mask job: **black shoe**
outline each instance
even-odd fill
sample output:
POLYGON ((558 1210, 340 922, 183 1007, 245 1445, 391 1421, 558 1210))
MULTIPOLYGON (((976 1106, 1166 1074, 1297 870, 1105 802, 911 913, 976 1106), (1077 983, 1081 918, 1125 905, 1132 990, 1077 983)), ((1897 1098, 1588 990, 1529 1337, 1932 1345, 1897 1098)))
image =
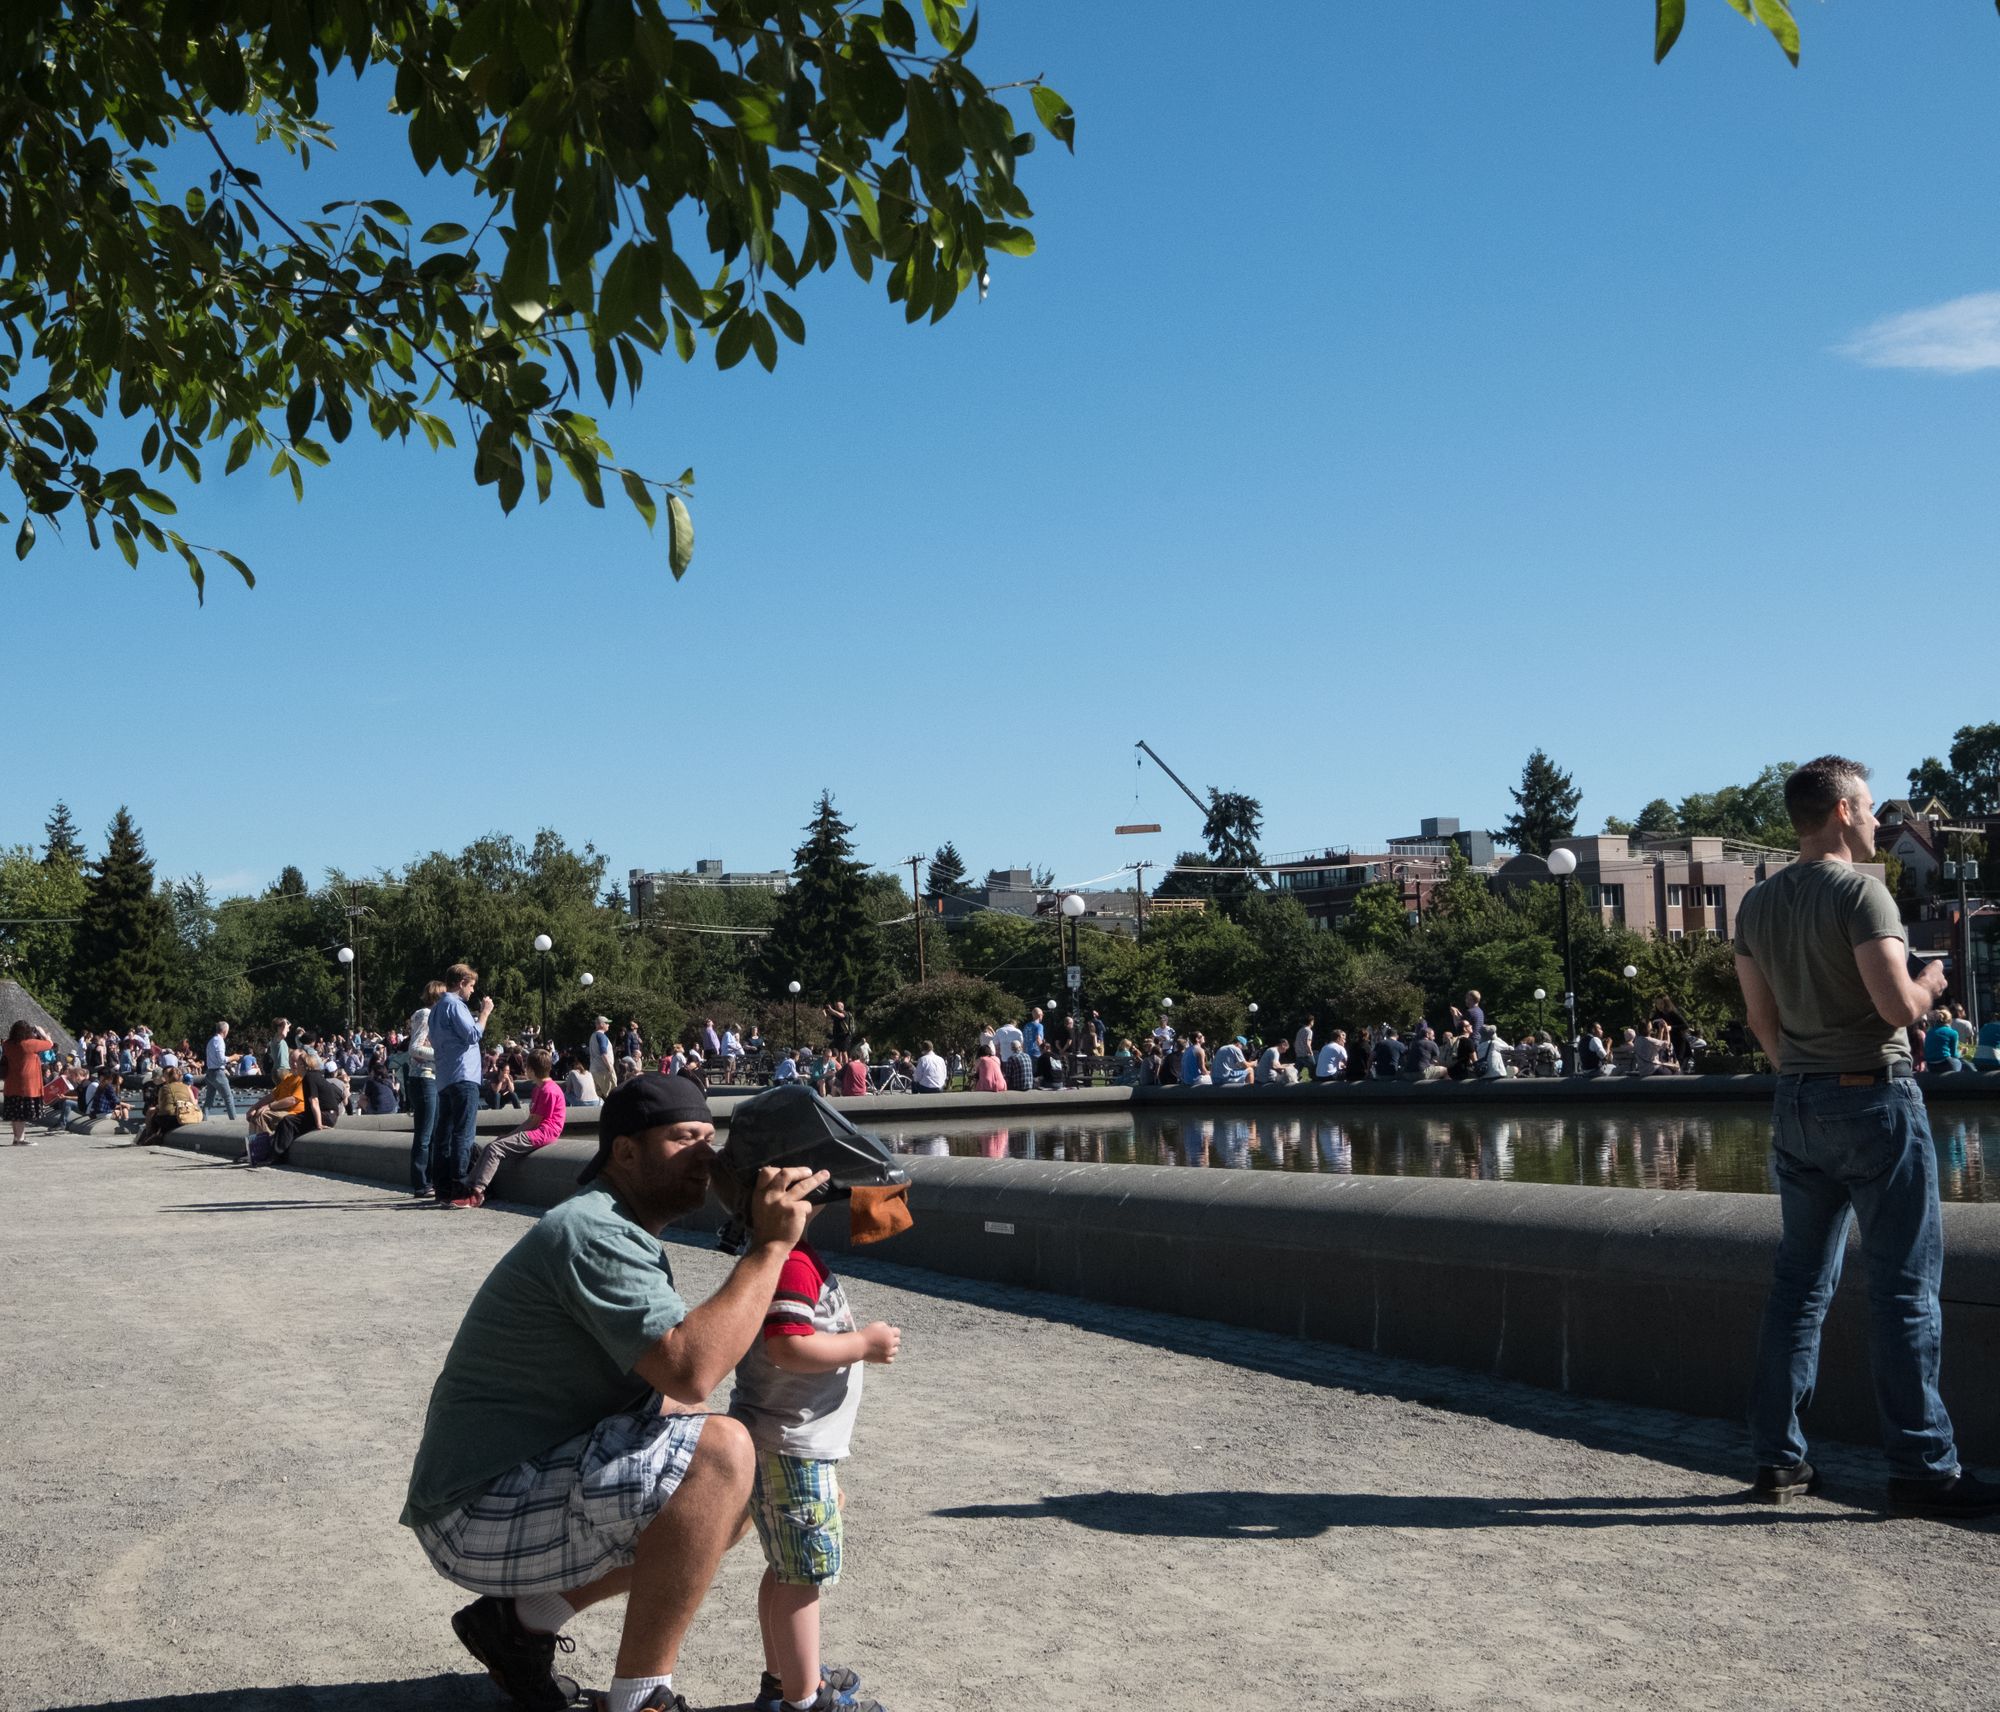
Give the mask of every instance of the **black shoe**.
POLYGON ((1945 1480, 1890 1479, 1887 1488, 1891 1508, 1908 1513, 1946 1518, 1987 1516, 2000 1511, 2000 1487, 1962 1472, 1945 1480))
POLYGON ((1800 1497, 1818 1494, 1822 1484, 1822 1475, 1808 1462, 1803 1460, 1788 1467, 1759 1467, 1749 1496, 1752 1501, 1782 1506, 1800 1497))
MULTIPOLYGON (((820 1673, 820 1690, 815 1704, 830 1691, 833 1697, 832 1704, 843 1712, 859 1712, 857 1701, 860 1679, 857 1672, 845 1666, 823 1664, 820 1673)), ((782 1681, 767 1669, 762 1675, 758 1693, 752 1704, 752 1712, 781 1712, 785 1705, 782 1681)))
POLYGON ((557 1650, 574 1651, 574 1642, 560 1634, 539 1634, 526 1628, 515 1613, 514 1600, 483 1596, 452 1615, 453 1630, 471 1655, 486 1667, 494 1682, 519 1706, 531 1712, 562 1712, 604 1705, 602 1696, 585 1691, 570 1677, 552 1672, 552 1662, 557 1650))

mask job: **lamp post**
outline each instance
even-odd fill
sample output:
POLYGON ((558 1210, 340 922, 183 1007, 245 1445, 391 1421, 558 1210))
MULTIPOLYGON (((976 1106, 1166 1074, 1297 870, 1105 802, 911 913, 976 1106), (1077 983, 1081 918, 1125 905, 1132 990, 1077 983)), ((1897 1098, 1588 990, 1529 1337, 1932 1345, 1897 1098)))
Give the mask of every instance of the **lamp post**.
POLYGON ((549 1046, 548 1014, 548 996, 549 954, 552 949, 552 941, 549 935, 544 933, 536 935, 532 943, 540 961, 541 1006, 540 1025, 540 1043, 545 1048, 549 1046))
POLYGON ((1537 1031, 1540 1032, 1545 1026, 1544 1002, 1547 996, 1546 989, 1538 986, 1533 992, 1533 997, 1537 1004, 1537 1031))
POLYGON ((1262 1044, 1261 1037, 1258 1032, 1256 1019, 1259 1013, 1259 1007, 1255 1002, 1251 1002, 1246 1006, 1249 1019, 1249 1030, 1254 1049, 1261 1050, 1262 1044))
POLYGON ((1564 980, 1563 1007, 1566 1015, 1564 1057, 1565 1072, 1573 1074, 1577 1070, 1575 996, 1570 920, 1570 881, 1578 863, 1574 851, 1560 847, 1550 851, 1545 860, 1549 871, 1560 881, 1560 916, 1564 980))
POLYGON ((337 959, 344 968, 347 978, 347 1030, 351 1038, 354 1028, 354 967, 355 952, 351 946, 343 945, 337 950, 337 959))
POLYGON ((799 1044, 797 1016, 798 1012, 798 999, 801 989, 800 981, 792 980, 787 986, 791 998, 793 1034, 792 1045, 795 1051, 799 1044))

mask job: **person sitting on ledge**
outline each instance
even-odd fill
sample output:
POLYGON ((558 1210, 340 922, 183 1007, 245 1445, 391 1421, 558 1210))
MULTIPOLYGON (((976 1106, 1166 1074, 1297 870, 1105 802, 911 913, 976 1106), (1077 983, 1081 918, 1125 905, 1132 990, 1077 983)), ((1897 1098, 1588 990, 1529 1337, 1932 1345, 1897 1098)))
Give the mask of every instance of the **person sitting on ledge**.
POLYGON ((551 1669, 563 1629, 578 1611, 624 1594, 627 1603, 606 1712, 687 1712, 672 1680, 682 1642, 722 1559, 745 1522, 756 1459, 743 1422, 699 1411, 760 1337, 786 1262, 816 1209, 807 1199, 828 1177, 799 1167, 760 1169, 750 1195, 747 1251, 709 1301, 692 1308, 679 1296, 659 1231, 707 1197, 714 1129, 703 1092, 686 1078, 649 1073, 612 1091, 601 1108, 598 1151, 579 1177, 584 1188, 530 1226, 476 1291, 434 1387, 402 1514, 438 1574, 478 1596, 451 1618, 457 1637, 520 1707, 551 1712, 579 1703, 577 1685, 551 1669))
POLYGON ((483 1206, 487 1190, 501 1165, 511 1158, 521 1156, 547 1146, 561 1138, 566 1120, 566 1097, 553 1077, 553 1059, 546 1049, 537 1048, 529 1057, 529 1067, 536 1080, 531 1095, 528 1124, 496 1137, 476 1149, 465 1196, 454 1199, 449 1206, 459 1209, 476 1209, 483 1206))
POLYGON ((1248 1044, 1247 1038, 1240 1035, 1218 1047, 1211 1062, 1211 1083, 1218 1087, 1238 1087, 1247 1085, 1250 1079, 1245 1050, 1248 1044))
POLYGON ((995 1050, 990 1042, 980 1046, 975 1059, 971 1083, 972 1092, 1005 1092, 1007 1085, 995 1050))
POLYGON ((184 1082, 180 1068, 167 1068, 163 1074, 163 1080, 153 1109, 146 1119, 135 1139, 135 1145, 143 1146, 157 1143, 185 1124, 199 1122, 201 1117, 200 1101, 184 1082))

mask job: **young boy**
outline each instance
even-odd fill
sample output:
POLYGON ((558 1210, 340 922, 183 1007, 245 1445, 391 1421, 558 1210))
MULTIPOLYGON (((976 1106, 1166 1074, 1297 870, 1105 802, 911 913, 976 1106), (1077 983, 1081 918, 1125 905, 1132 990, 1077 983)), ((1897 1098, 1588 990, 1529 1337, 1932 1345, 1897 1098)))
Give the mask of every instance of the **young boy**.
POLYGON ((787 1259, 759 1341, 737 1368, 730 1412, 747 1425, 758 1452, 750 1509, 768 1564, 758 1595, 766 1667, 754 1712, 882 1712, 878 1701, 858 1693, 859 1679, 852 1670, 820 1664, 820 1590, 839 1581, 844 1533, 836 1465, 847 1456, 862 1393, 862 1363, 892 1363, 900 1349, 900 1329, 879 1321, 858 1332, 844 1291, 815 1250, 802 1240, 787 1259))

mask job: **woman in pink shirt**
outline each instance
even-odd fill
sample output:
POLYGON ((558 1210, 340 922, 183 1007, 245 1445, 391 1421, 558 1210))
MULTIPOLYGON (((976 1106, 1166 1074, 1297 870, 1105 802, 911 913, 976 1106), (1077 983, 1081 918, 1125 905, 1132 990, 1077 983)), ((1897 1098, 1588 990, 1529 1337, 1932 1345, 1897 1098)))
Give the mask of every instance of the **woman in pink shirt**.
POLYGON ((971 1087, 973 1091, 992 1092, 1006 1092, 1006 1084, 999 1060, 992 1045, 983 1044, 975 1061, 971 1087))
POLYGON ((500 1166, 509 1158, 530 1153, 561 1138, 566 1118, 566 1101, 562 1089, 552 1076, 553 1060, 547 1049, 537 1049, 528 1060, 536 1082, 531 1096, 529 1122, 525 1127, 496 1137, 476 1150, 465 1195, 448 1203, 455 1208, 478 1208, 484 1205, 486 1190, 500 1166))

